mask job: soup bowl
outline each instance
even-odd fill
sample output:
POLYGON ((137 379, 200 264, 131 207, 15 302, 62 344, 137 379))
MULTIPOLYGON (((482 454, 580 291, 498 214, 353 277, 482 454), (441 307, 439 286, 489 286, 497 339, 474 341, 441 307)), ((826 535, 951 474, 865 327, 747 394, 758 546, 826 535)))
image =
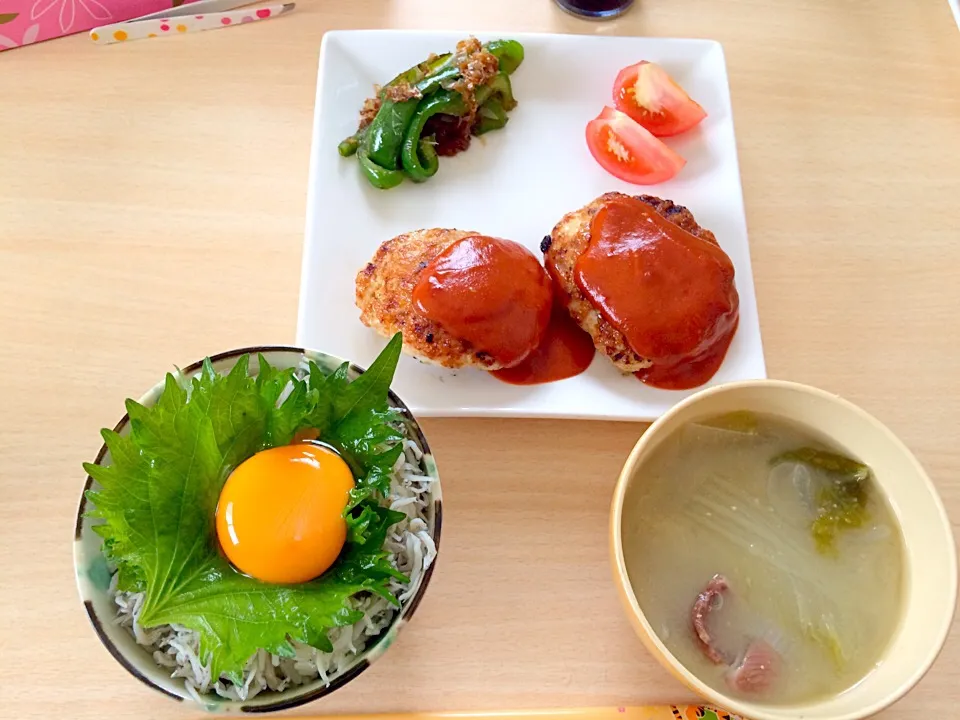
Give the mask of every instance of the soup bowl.
POLYGON ((636 444, 620 474, 613 498, 610 529, 611 555, 615 583, 630 622, 650 652, 680 681, 711 702, 754 720, 854 720, 872 715, 898 700, 918 682, 934 662, 946 638, 954 616, 957 591, 956 548, 949 520, 932 482, 906 446, 878 420, 845 399, 815 388, 786 381, 761 380, 725 384, 707 389, 686 398, 651 425, 636 444), (798 704, 777 704, 768 699, 753 701, 735 697, 707 685, 673 655, 654 630, 632 588, 628 567, 636 572, 645 565, 642 557, 626 557, 623 539, 633 526, 629 489, 644 481, 644 468, 662 442, 687 423, 739 410, 773 415, 831 439, 844 452, 871 466, 876 486, 883 495, 901 529, 904 542, 903 596, 897 626, 876 667, 857 683, 841 693, 798 704))
MULTIPOLYGON (((435 566, 434 561, 412 576, 410 586, 400 599, 400 604, 387 623, 374 635, 365 634, 363 645, 325 678, 318 678, 278 691, 266 690, 249 699, 227 699, 212 693, 198 695, 186 686, 183 678, 174 676, 170 668, 158 665, 148 648, 137 643, 129 628, 118 623, 118 606, 112 581, 113 572, 104 556, 102 541, 95 528, 99 521, 88 516, 90 505, 86 492, 99 486, 88 475, 81 497, 76 519, 74 547, 75 574, 82 604, 95 633, 106 649, 124 669, 147 686, 177 701, 195 701, 204 710, 221 713, 255 713, 287 709, 326 696, 355 679, 388 650, 401 630, 411 619, 425 593, 435 566)), ((391 390, 388 403, 399 411, 407 439, 413 441, 422 453, 414 459, 419 476, 425 478, 423 518, 426 527, 421 533, 428 536, 435 550, 439 550, 442 515, 442 499, 437 467, 419 424, 404 403, 391 390)), ((327 375, 344 363, 342 359, 316 351, 284 346, 236 349, 210 357, 214 370, 226 375, 243 355, 252 355, 250 375, 256 374, 258 352, 275 368, 299 368, 307 360, 312 361, 327 375)), ((139 399, 139 403, 147 407, 155 405, 165 387, 162 380, 139 399)), ((108 465, 113 461, 105 444, 94 460, 95 465, 108 465)), ((184 377, 195 377, 203 368, 199 360, 180 371, 184 377)), ((130 432, 130 416, 124 415, 114 429, 122 435, 130 432)), ((347 374, 352 382, 365 370, 350 364, 347 374)))

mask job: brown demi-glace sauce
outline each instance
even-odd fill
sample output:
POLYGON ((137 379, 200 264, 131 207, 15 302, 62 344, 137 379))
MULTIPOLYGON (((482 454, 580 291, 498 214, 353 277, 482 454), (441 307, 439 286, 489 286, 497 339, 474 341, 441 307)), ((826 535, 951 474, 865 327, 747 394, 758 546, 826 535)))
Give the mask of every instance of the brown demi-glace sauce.
POLYGON ((551 316, 552 292, 550 279, 536 257, 520 244, 507 240, 475 235, 458 240, 430 262, 413 290, 414 305, 422 314, 504 366, 516 365, 536 348, 545 332, 551 316))
POLYGON ((495 377, 510 384, 523 385, 541 384, 561 380, 578 375, 588 368, 595 354, 595 348, 591 337, 576 324, 562 303, 554 301, 550 322, 540 344, 519 365, 491 372, 495 377))
POLYGON ((623 197, 610 200, 592 218, 590 241, 574 267, 574 281, 606 320, 621 332, 633 351, 653 362, 652 366, 635 374, 646 384, 665 389, 687 389, 701 385, 710 379, 722 363, 738 324, 739 298, 735 287, 733 263, 718 245, 692 235, 659 215, 655 210, 635 198, 623 197))

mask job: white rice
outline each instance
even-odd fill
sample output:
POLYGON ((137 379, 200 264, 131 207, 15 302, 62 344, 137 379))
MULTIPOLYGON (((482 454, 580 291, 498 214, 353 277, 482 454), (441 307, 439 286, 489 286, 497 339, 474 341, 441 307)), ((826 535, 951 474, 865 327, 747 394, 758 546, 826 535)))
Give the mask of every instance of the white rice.
MULTIPOLYGON (((199 638, 198 633, 178 625, 165 625, 147 629, 142 628, 137 620, 144 598, 143 593, 117 592, 115 575, 111 588, 117 607, 116 622, 128 630, 137 642, 150 651, 158 665, 170 669, 172 678, 183 678, 186 690, 200 703, 203 695, 211 693, 233 701, 246 701, 265 691, 279 692, 320 678, 327 685, 340 674, 351 667, 357 655, 364 651, 368 642, 392 622, 397 609, 382 598, 367 594, 353 600, 353 605, 365 614, 355 625, 331 629, 328 634, 334 651, 326 653, 294 641, 295 658, 283 658, 260 650, 248 660, 243 675, 243 683, 238 685, 224 677, 213 678, 198 656, 199 638)), ((430 502, 432 478, 425 474, 422 461, 424 454, 405 422, 401 424, 404 451, 394 468, 389 497, 391 508, 404 513, 407 518, 392 527, 384 546, 392 555, 391 562, 410 579, 408 584, 390 580, 390 589, 402 604, 406 603, 419 588, 421 577, 435 559, 436 548, 427 526, 427 508, 430 502)))

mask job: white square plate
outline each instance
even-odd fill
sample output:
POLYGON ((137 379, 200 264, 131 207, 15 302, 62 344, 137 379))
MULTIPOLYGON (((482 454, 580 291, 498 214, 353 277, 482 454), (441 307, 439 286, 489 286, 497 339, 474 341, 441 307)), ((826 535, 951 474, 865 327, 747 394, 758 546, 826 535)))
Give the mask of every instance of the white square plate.
MULTIPOLYGON (((414 229, 432 227, 458 228, 519 241, 540 257, 539 243, 561 217, 607 191, 655 194, 689 207, 701 225, 711 230, 734 263, 740 300, 740 325, 723 364, 709 384, 766 377, 751 268, 726 70, 722 47, 714 41, 512 33, 478 33, 480 40, 515 38, 525 45, 526 59, 511 79, 519 103, 505 128, 475 139, 469 150, 453 158, 442 158, 438 174, 423 185, 407 182, 389 191, 374 190, 361 175, 356 158, 340 158, 335 147, 356 130, 359 109, 375 83, 382 83, 431 54, 450 50, 469 33, 405 31, 328 31, 322 42, 314 125, 297 339, 298 344, 369 365, 386 341, 361 324, 354 302, 354 278, 382 241, 414 229), (688 163, 673 181, 650 187, 631 186, 605 173, 591 157, 584 140, 585 125, 611 102, 612 85, 619 69, 644 59, 660 63, 709 114, 698 128, 667 141, 688 163)), ((403 356, 393 387, 416 414, 423 416, 509 416, 652 420, 693 391, 656 390, 619 371, 599 354, 585 374, 559 382, 527 387, 506 385, 480 370, 448 371, 403 356)))

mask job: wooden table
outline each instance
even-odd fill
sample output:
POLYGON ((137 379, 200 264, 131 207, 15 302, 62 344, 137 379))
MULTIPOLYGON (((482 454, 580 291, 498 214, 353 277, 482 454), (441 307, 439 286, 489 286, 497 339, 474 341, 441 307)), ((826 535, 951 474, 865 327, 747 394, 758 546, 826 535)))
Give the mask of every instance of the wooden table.
MULTIPOLYGON (((169 368, 226 348, 294 340, 311 119, 319 39, 328 28, 388 27, 567 32, 716 38, 724 44, 730 73, 760 313, 770 374, 837 390, 883 419, 915 451, 935 480, 953 517, 960 517, 960 282, 960 38, 946 2, 799 0, 644 0, 620 21, 595 25, 567 17, 546 0, 433 1, 429 0, 305 0, 292 16, 250 28, 101 48, 79 36, 0 54, 0 475, 0 692, 4 717, 169 718, 192 712, 153 693, 126 675, 91 633, 74 588, 70 540, 84 461, 95 455, 100 427, 114 425, 126 396, 137 395, 169 368)), ((626 704, 687 699, 690 695, 646 654, 622 615, 609 579, 606 538, 608 499, 620 465, 643 428, 635 424, 531 421, 431 420, 424 423, 444 475, 446 520, 439 568, 413 625, 384 659, 356 682, 300 713, 626 704)), ((960 645, 954 637, 922 685, 884 718, 955 717, 960 696, 960 645)))

